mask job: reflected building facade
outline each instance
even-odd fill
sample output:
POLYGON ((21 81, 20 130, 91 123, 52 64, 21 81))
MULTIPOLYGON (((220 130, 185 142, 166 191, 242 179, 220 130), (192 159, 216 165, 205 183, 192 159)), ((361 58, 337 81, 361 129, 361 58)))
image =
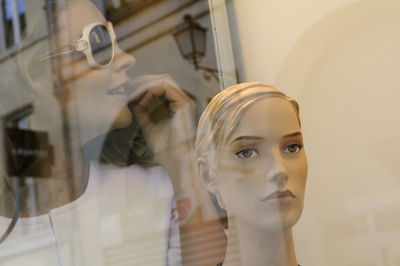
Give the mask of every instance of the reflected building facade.
MULTIPOLYGON (((0 207, 2 215, 11 219, 19 216, 19 222, 26 218, 46 216, 52 210, 79 199, 85 188, 82 184, 81 175, 85 171, 82 159, 82 148, 87 142, 86 132, 79 128, 82 111, 76 101, 77 94, 71 89, 86 76, 90 77, 92 73, 83 71, 79 64, 69 68, 64 67, 73 61, 75 54, 52 57, 47 60, 41 60, 40 56, 48 54, 58 48, 69 36, 59 34, 58 30, 75 19, 74 13, 60 19, 59 14, 68 1, 41 0, 35 1, 8 0, 2 2, 2 11, 0 63, 2 95, 0 111, 2 152, 0 156, 3 171, 2 176, 6 185, 2 185, 3 197, 0 207), (40 67, 30 65, 39 55, 40 67)), ((172 77, 175 81, 196 104, 196 117, 200 116, 202 110, 218 91, 220 86, 218 80, 211 78, 202 71, 196 71, 195 67, 182 57, 173 36, 179 26, 184 23, 183 18, 185 14, 191 14, 196 21, 207 29, 206 44, 206 55, 199 60, 204 67, 217 70, 215 51, 212 33, 209 7, 207 1, 109 1, 98 0, 92 1, 98 9, 113 25, 119 48, 136 58, 136 65, 127 73, 132 80, 143 75, 166 74, 172 77)), ((18 263, 24 261, 24 257, 33 250, 46 249, 56 241, 39 234, 30 240, 39 244, 18 248, 18 238, 13 238, 14 246, 7 243, 0 255, 0 263, 18 263), (15 249, 12 253, 6 252, 15 249)), ((187 216, 180 218, 188 220, 195 214, 190 199, 183 197, 178 203, 178 208, 187 210, 187 216)), ((119 253, 117 245, 105 252, 104 265, 114 265, 115 252, 119 253)), ((80 103, 87 100, 87 110, 102 107, 93 105, 97 100, 86 94, 87 99, 79 99, 80 103)), ((111 231, 119 230, 117 224, 109 225, 111 231)), ((202 226, 206 232, 210 227, 202 226)), ((181 230, 191 232, 190 228, 181 230)), ((25 241, 22 236, 20 244, 25 241)), ((99 126, 94 123, 92 127, 99 126)))

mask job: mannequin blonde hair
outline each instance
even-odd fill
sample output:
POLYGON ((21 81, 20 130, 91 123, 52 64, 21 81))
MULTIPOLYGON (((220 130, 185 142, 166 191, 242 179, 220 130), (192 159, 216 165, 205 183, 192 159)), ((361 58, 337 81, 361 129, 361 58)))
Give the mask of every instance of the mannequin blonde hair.
POLYGON ((244 112, 250 107, 260 100, 270 97, 279 97, 289 102, 293 107, 300 126, 299 109, 299 105, 295 100, 285 95, 284 93, 269 85, 261 82, 247 82, 234 85, 217 94, 210 102, 203 113, 198 123, 196 143, 195 144, 196 158, 202 157, 206 158, 208 162, 213 162, 215 158, 215 152, 223 146, 230 139, 231 135, 238 124, 244 112))

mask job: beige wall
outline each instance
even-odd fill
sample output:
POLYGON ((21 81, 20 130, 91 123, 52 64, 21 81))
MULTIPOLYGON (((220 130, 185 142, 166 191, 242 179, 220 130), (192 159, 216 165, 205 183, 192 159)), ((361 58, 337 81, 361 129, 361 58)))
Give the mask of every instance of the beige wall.
POLYGON ((235 0, 228 3, 236 64, 241 81, 264 81, 280 88, 299 101, 309 163, 309 176, 304 215, 294 231, 298 260, 302 265, 323 265, 392 266, 400 264, 400 171, 398 164, 400 141, 400 111, 398 107, 400 81, 398 75, 400 56, 400 36, 397 31, 400 20, 400 2, 391 0, 379 1, 366 0, 360 1, 341 0, 331 1, 306 0, 298 1, 273 1, 235 0))

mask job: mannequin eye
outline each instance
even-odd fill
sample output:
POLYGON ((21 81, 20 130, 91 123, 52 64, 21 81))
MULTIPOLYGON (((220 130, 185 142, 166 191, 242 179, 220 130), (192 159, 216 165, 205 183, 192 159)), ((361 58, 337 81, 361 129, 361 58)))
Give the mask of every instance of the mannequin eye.
POLYGON ((303 146, 301 146, 298 144, 291 144, 287 146, 286 146, 284 150, 285 153, 298 153, 302 147, 303 146))
POLYGON ((244 149, 236 153, 236 155, 240 158, 249 158, 254 157, 259 155, 259 153, 256 149, 252 148, 247 148, 245 149, 244 149))

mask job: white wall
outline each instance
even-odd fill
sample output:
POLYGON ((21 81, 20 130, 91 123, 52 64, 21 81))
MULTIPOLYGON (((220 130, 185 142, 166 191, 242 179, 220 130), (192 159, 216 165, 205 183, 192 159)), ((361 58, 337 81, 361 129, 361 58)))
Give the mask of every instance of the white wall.
POLYGON ((400 57, 400 36, 398 28, 400 21, 400 2, 388 0, 380 1, 367 0, 359 1, 341 0, 329 1, 307 0, 296 1, 278 0, 259 1, 249 0, 235 0, 228 3, 235 58, 240 81, 263 81, 274 85, 299 101, 309 165, 309 175, 304 215, 294 231, 298 260, 302 265, 326 265, 389 266, 400 265, 400 167, 398 162, 400 143, 400 112, 398 108, 400 81, 398 76, 400 57))

